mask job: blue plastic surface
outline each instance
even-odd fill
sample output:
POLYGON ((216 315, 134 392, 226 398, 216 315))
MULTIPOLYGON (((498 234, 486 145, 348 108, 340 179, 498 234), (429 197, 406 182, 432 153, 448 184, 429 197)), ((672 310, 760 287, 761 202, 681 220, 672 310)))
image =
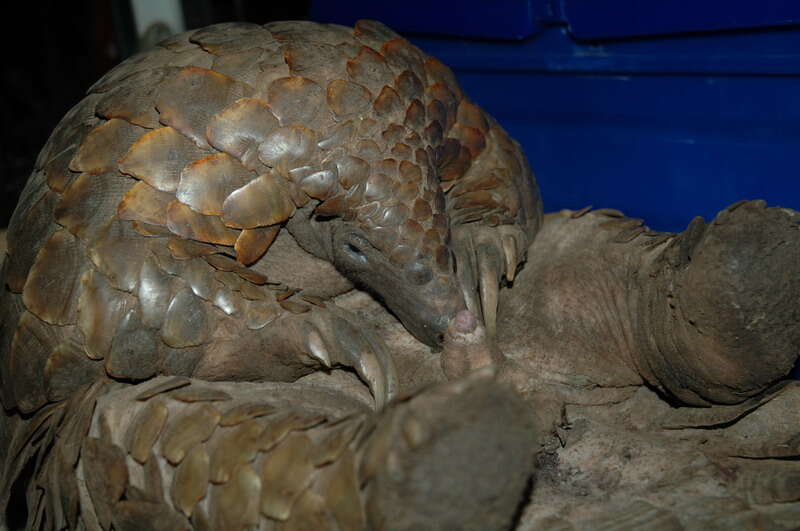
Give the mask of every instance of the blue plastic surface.
POLYGON ((399 32, 499 39, 519 39, 530 35, 539 30, 541 26, 535 21, 534 10, 535 0, 452 0, 448 1, 416 0, 390 1, 362 0, 328 1, 312 2, 310 19, 321 22, 333 22, 349 25, 360 19, 379 19, 399 32))
POLYGON ((614 40, 587 44, 575 41, 565 27, 553 26, 534 36, 521 41, 508 41, 440 38, 406 35, 428 53, 440 58, 456 71, 480 70, 489 73, 496 71, 564 73, 579 72, 593 74, 607 73, 681 75, 743 75, 747 76, 800 75, 800 29, 773 29, 766 31, 750 31, 715 33, 676 37, 661 36, 648 39, 614 40))
MULTIPOLYGON (((565 25, 548 25, 524 40, 486 40, 408 35, 412 41, 453 68, 467 94, 491 113, 523 146, 539 181, 547 211, 589 205, 620 208, 630 216, 641 217, 654 229, 681 231, 696 214, 711 219, 722 208, 740 199, 765 199, 770 203, 800 209, 800 183, 795 166, 800 141, 800 31, 794 28, 728 32, 582 43, 576 40, 565 25)), ((535 11, 540 14, 545 2, 535 2, 535 11)), ((393 20, 370 14, 392 25, 393 20)), ((561 15, 552 11, 553 21, 561 15)))
POLYGON ((800 23, 800 2, 783 0, 680 0, 658 1, 634 0, 407 0, 400 2, 378 2, 374 0, 319 0, 311 3, 311 18, 318 21, 328 21, 351 25, 358 19, 368 18, 380 20, 401 32, 466 37, 506 39, 521 39, 542 30, 546 24, 565 24, 576 39, 596 39, 774 26, 800 23))
POLYGON ((573 36, 580 39, 594 39, 676 33, 783 25, 800 23, 800 3, 795 0, 670 0, 666 1, 652 0, 547 0, 547 3, 557 4, 560 16, 568 25, 573 36))

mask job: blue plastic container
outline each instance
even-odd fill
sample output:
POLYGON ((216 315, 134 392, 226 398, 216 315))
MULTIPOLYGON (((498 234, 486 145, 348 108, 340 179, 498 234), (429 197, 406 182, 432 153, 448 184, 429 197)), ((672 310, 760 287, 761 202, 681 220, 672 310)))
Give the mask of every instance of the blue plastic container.
POLYGON ((800 187, 795 158, 800 142, 800 30, 795 26, 773 26, 800 23, 800 3, 762 0, 758 2, 681 0, 655 3, 632 0, 506 0, 497 2, 408 0, 393 7, 370 1, 315 3, 311 9, 314 20, 350 24, 359 18, 377 18, 410 37, 421 48, 450 65, 470 97, 490 112, 523 145, 539 180, 547 210, 586 206, 622 208, 628 215, 644 218, 653 229, 679 231, 697 214, 709 219, 727 205, 741 199, 766 199, 769 203, 800 209, 800 187))

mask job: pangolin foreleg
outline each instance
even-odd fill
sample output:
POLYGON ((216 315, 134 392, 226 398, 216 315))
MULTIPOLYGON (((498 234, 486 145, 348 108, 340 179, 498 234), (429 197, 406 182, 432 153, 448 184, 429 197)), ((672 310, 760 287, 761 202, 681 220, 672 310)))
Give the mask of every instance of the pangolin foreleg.
POLYGON ((178 377, 160 378, 134 386, 112 385, 101 397, 89 391, 84 409, 71 409, 38 473, 28 507, 40 524, 56 528, 80 526, 122 529, 244 529, 265 522, 279 529, 440 529, 444 523, 455 529, 506 529, 520 502, 532 467, 536 434, 526 405, 511 391, 484 372, 456 382, 434 386, 391 404, 384 412, 374 414, 368 405, 333 388, 311 383, 212 383, 178 377))

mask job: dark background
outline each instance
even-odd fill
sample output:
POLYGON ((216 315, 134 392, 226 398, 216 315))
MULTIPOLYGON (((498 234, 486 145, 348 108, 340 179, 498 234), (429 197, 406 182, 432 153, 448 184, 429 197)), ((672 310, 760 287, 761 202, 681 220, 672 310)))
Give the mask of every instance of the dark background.
MULTIPOLYGON (((800 120, 800 2, 773 0, 672 0, 666 3, 629 0, 410 0, 395 3, 372 0, 183 0, 182 5, 187 29, 235 19, 260 23, 283 19, 304 19, 351 24, 359 18, 379 18, 452 67, 469 96, 485 108, 522 144, 536 172, 547 210, 586 206, 619 208, 659 230, 681 231, 695 214, 710 219, 722 208, 740 199, 766 199, 769 203, 800 209, 800 179, 797 172, 800 120)), ((0 227, 5 226, 38 152, 61 117, 105 71, 138 48, 129 0, 37 1, 4 13, 7 26, 15 25, 19 36, 6 39, 2 54, 2 122, 0 227)))

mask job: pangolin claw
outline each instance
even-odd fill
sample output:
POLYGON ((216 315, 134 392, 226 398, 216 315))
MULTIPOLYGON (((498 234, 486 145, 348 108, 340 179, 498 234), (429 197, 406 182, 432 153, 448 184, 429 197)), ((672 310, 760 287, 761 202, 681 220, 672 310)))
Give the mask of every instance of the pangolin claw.
POLYGON ((467 309, 479 318, 482 318, 481 306, 478 298, 476 289, 477 283, 475 259, 475 254, 471 237, 466 237, 459 240, 453 247, 454 259, 457 265, 457 274, 458 280, 467 309))
POLYGON ((499 294, 499 280, 503 275, 501 270, 502 266, 502 261, 498 255, 498 249, 494 243, 481 242, 477 247, 477 259, 479 271, 479 284, 481 303, 485 325, 489 336, 494 337, 496 330, 496 323, 497 309, 499 294))
POLYGON ((506 270, 505 275, 508 282, 513 282, 515 276, 518 263, 517 240, 512 234, 505 234, 502 238, 502 244, 504 252, 506 270))
POLYGON ((361 379, 368 385, 375 401, 376 409, 382 409, 397 393, 397 377, 394 363, 388 351, 381 341, 369 334, 368 329, 353 315, 330 304, 325 312, 314 312, 315 315, 305 328, 305 343, 310 355, 329 368, 340 366, 353 368, 361 379))
POLYGON ((453 250, 457 266, 457 273, 463 296, 468 310, 482 320, 490 337, 495 335, 500 282, 505 278, 509 283, 514 279, 518 265, 525 259, 525 237, 519 227, 510 225, 501 225, 494 227, 475 225, 464 225, 453 230, 453 250))
POLYGON ((305 345, 310 355, 316 359, 327 368, 332 368, 330 355, 320 332, 313 324, 308 324, 305 334, 305 345))

